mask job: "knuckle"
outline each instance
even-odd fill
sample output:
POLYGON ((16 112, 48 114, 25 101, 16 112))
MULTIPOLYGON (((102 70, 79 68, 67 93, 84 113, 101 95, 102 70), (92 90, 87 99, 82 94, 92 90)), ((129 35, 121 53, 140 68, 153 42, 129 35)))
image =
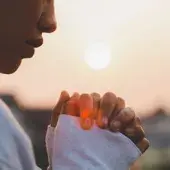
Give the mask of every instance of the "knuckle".
POLYGON ((123 109, 125 108, 125 101, 122 99, 118 97, 117 100, 115 111, 117 115, 118 113, 119 112, 123 109))
POLYGON ((142 127, 140 126, 138 126, 137 129, 136 133, 141 134, 139 135, 144 137, 143 138, 145 137, 145 133, 142 127))
POLYGON ((125 106, 125 100, 123 98, 119 97, 117 97, 117 103, 118 103, 125 106))
POLYGON ((108 115, 110 116, 114 110, 117 102, 117 98, 113 93, 109 92, 108 92, 104 94, 101 100, 100 105, 100 109, 104 111, 102 112, 104 112, 108 115))
POLYGON ((139 117, 135 117, 135 120, 136 124, 141 125, 142 123, 141 124, 141 119, 139 117))
POLYGON ((108 103, 116 103, 117 102, 117 98, 115 94, 111 92, 106 92, 103 96, 102 101, 108 103))
POLYGON ((140 142, 145 136, 145 134, 142 128, 143 127, 133 127, 129 128, 126 128, 124 131, 124 135, 128 137, 130 139, 136 144, 140 142))
POLYGON ((130 108, 125 108, 121 110, 118 117, 119 117, 119 118, 123 123, 127 123, 132 121, 135 117, 135 112, 130 108))

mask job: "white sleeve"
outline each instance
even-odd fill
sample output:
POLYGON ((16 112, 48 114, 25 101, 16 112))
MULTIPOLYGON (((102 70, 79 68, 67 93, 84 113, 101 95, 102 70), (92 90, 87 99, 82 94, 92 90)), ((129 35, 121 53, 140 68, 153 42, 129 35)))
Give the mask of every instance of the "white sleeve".
MULTIPOLYGON (((0 120, 0 169, 3 170, 19 170, 21 169, 38 170, 38 167, 36 166, 32 148, 30 143, 29 140, 25 139, 25 136, 22 136, 22 133, 20 133, 20 128, 17 135, 10 128, 10 124, 7 123, 9 122, 2 123, 0 120)), ((0 118, 1 120, 1 116, 0 118)))
POLYGON ((20 163, 20 159, 18 154, 15 148, 16 148, 15 145, 14 141, 11 136, 10 137, 7 133, 7 135, 3 135, 3 133, 1 133, 0 144, 0 169, 5 170, 13 170, 22 169, 22 165, 20 163))
POLYGON ((3 170, 37 170, 38 168, 36 165, 32 147, 31 142, 30 140, 21 127, 15 119, 8 107, 1 101, 0 102, 0 169, 3 170))
POLYGON ((141 155, 140 151, 132 141, 120 133, 112 133, 106 130, 102 130, 95 125, 91 130, 87 131, 81 129, 79 121, 79 118, 71 116, 65 115, 60 115, 57 126, 54 132, 54 144, 52 160, 52 164, 53 170, 88 170, 86 169, 95 170, 128 170, 133 162, 141 155))
POLYGON ((50 126, 50 124, 47 128, 46 136, 45 139, 46 147, 48 158, 49 166, 47 170, 51 170, 52 168, 52 161, 53 147, 54 134, 54 130, 55 128, 50 126))

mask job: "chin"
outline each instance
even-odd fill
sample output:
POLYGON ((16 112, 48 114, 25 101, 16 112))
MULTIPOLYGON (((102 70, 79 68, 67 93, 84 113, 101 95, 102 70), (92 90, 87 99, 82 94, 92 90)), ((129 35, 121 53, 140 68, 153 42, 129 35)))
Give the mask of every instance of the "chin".
POLYGON ((22 60, 21 59, 16 62, 12 62, 12 61, 3 65, 2 68, 0 65, 0 72, 4 74, 11 74, 17 71, 19 67, 21 64, 22 60))

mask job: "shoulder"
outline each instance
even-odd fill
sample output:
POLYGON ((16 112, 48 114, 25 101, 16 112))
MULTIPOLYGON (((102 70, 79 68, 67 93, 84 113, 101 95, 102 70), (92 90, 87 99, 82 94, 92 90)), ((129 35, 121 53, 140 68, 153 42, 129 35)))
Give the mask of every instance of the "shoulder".
POLYGON ((0 100, 0 163, 4 165, 0 165, 1 167, 5 167, 10 169, 10 165, 12 167, 14 167, 15 163, 13 163, 13 162, 16 157, 15 155, 13 158, 13 160, 12 161, 11 153, 16 153, 16 149, 14 140, 13 135, 14 137, 13 129, 12 131, 13 122, 15 122, 15 120, 10 111, 8 107, 0 100))
POLYGON ((19 124, 16 120, 8 107, 0 100, 0 163, 3 163, 4 166, 13 167, 13 169, 15 169, 14 167, 20 167, 21 163, 21 153, 20 151, 21 149, 26 152, 27 146, 29 150, 30 149, 29 146, 31 147, 30 141, 29 139, 22 129, 19 124))
POLYGON ((2 131, 9 132, 7 133, 13 136, 18 135, 19 135, 24 133, 21 127, 13 115, 10 109, 1 99, 0 102, 0 130, 2 131))
POLYGON ((30 144, 30 140, 28 136, 18 122, 13 115, 11 111, 1 99, 0 102, 0 132, 3 132, 1 133, 0 133, 1 138, 2 136, 1 134, 3 134, 3 136, 7 136, 10 138, 14 138, 15 140, 24 141, 24 143, 30 144))
MULTIPOLYGON (((0 124, 1 122, 0 127, 2 123, 4 126, 4 124, 8 125, 8 128, 13 128, 10 126, 14 126, 18 123, 14 117, 9 107, 1 100, 0 101, 0 124)), ((19 125, 15 126, 18 127, 18 126, 19 125)))
POLYGON ((0 100, 0 131, 3 133, 1 134, 5 134, 5 132, 11 132, 11 133, 13 132, 12 128, 13 128, 14 125, 15 127, 16 121, 12 114, 10 110, 3 102, 3 101, 0 100))

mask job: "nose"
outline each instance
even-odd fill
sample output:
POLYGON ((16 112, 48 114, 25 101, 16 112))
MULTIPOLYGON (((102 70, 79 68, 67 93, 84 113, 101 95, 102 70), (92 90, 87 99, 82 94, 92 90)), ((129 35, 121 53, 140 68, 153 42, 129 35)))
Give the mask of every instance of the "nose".
POLYGON ((42 32, 47 33, 51 33, 55 31, 56 29, 56 24, 49 24, 51 25, 47 25, 39 26, 39 30, 42 32))
POLYGON ((38 23, 38 27, 39 31, 46 33, 51 33, 55 31, 57 27, 57 25, 55 19, 51 18, 46 18, 42 16, 39 22, 38 23))
POLYGON ((39 31, 47 33, 51 33, 55 31, 57 27, 55 16, 54 4, 54 0, 49 0, 44 7, 43 12, 38 23, 38 27, 39 31))
POLYGON ((38 27, 39 31, 46 33, 51 33, 55 31, 57 27, 56 21, 54 19, 48 18, 50 19, 41 18, 38 24, 38 27))

